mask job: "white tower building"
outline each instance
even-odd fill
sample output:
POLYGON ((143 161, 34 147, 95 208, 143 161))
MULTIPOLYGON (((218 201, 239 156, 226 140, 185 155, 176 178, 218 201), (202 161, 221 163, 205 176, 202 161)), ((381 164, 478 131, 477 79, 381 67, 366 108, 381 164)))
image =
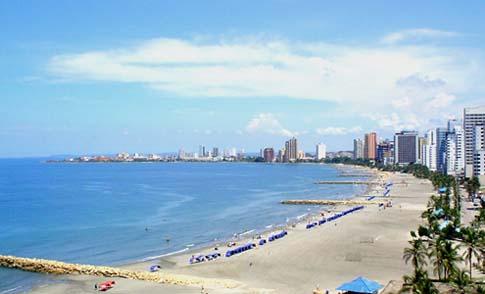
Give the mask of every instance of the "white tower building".
POLYGON ((427 141, 427 145, 425 149, 425 160, 426 158, 425 165, 432 171, 436 171, 437 169, 437 144, 436 129, 432 129, 427 132, 426 137, 427 141))
POLYGON ((326 159, 326 145, 322 143, 320 143, 316 145, 316 160, 326 159))

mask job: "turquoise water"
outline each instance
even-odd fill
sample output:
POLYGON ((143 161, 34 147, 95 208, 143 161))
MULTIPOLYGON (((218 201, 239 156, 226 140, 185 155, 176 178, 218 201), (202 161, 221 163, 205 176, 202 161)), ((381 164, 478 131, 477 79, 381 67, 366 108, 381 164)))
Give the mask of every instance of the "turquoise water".
MULTIPOLYGON (((291 218, 319 208, 302 206, 286 206, 279 204, 279 200, 293 198, 347 198, 363 191, 364 186, 340 185, 315 185, 314 181, 338 179, 339 171, 330 166, 315 164, 210 163, 147 163, 75 164, 45 163, 39 159, 0 159, 0 254, 55 259, 70 262, 113 265, 137 261, 185 249, 189 243, 199 247, 216 239, 221 240, 229 237, 236 233, 254 229, 259 230, 271 225, 282 224, 291 218)), ((39 283, 45 283, 47 276, 4 269, 0 269, 0 292, 16 288, 13 292, 19 292, 39 283)))

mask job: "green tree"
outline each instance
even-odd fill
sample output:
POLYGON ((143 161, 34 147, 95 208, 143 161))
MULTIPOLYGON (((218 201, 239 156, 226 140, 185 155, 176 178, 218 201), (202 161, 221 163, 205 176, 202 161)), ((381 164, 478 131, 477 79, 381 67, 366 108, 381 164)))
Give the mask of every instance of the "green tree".
POLYGON ((465 250, 463 254, 463 258, 464 258, 469 267, 469 274, 470 280, 472 277, 472 269, 473 261, 472 263, 473 258, 479 259, 481 258, 481 254, 479 249, 483 247, 483 239, 480 233, 472 227, 464 228, 462 232, 461 243, 465 246, 465 250))
POLYGON ((471 279, 465 271, 458 270, 452 277, 451 284, 450 282, 451 285, 457 292, 462 294, 471 293, 471 287, 472 281, 471 279))
POLYGON ((449 240, 445 240, 444 243, 442 254, 443 266, 444 272, 444 279, 448 281, 450 277, 457 272, 458 272, 459 269, 457 265, 462 259, 458 252, 459 248, 459 245, 453 245, 453 243, 449 240))
POLYGON ((438 294, 439 292, 433 284, 425 271, 420 269, 414 272, 413 275, 407 275, 403 276, 404 284, 402 288, 399 293, 428 294, 438 294))
POLYGON ((444 244, 445 240, 440 237, 436 238, 438 239, 432 240, 430 242, 430 248, 429 255, 432 262, 433 268, 433 274, 438 275, 438 279, 442 281, 442 276, 444 272, 444 260, 443 262, 444 256, 443 258, 444 252, 444 244))
POLYGON ((480 188, 480 183, 478 178, 474 176, 472 178, 467 180, 465 184, 465 187, 468 193, 470 200, 472 197, 472 195, 476 194, 480 188))
POLYGON ((415 271, 422 269, 422 267, 427 265, 426 259, 427 257, 427 249, 422 239, 414 239, 410 241, 407 242, 411 245, 411 247, 405 248, 404 251, 403 258, 406 264, 410 261, 413 266, 415 271))

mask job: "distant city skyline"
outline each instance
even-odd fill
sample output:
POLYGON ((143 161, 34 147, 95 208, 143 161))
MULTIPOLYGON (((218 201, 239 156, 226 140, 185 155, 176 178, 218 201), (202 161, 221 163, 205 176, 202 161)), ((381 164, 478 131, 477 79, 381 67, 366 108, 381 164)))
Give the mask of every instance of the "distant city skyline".
POLYGON ((175 152, 181 147, 191 150, 199 145, 223 148, 238 147, 255 153, 264 146, 273 146, 276 157, 282 142, 297 136, 302 151, 314 152, 316 143, 324 142, 328 151, 353 150, 353 138, 361 134, 375 132, 384 138, 392 138, 395 132, 407 130, 425 131, 435 125, 445 126, 449 118, 460 118, 463 107, 481 105, 485 95, 482 82, 485 78, 485 39, 483 35, 485 7, 481 1, 469 1, 465 4, 449 1, 409 1, 391 4, 381 1, 338 3, 310 2, 252 1, 238 2, 216 1, 205 3, 194 1, 148 1, 141 4, 128 1, 88 1, 79 2, 50 2, 28 1, 0 3, 0 23, 2 27, 0 63, 0 157, 47 156, 61 154, 114 154, 121 151, 150 153, 175 152))

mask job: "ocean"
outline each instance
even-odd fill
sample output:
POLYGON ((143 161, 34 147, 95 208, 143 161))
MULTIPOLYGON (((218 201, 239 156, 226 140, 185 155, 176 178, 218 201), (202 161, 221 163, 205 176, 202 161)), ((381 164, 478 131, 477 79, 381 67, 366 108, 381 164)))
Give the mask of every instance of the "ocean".
MULTIPOLYGON (((365 186, 351 185, 315 185, 316 180, 337 180, 340 171, 329 165, 317 164, 213 163, 46 163, 41 159, 0 159, 0 254, 53 259, 64 261, 101 265, 118 265, 138 261, 209 244, 215 240, 226 240, 234 234, 252 230, 263 230, 267 227, 278 225, 306 213, 318 211, 318 207, 280 205, 279 201, 283 199, 317 199, 322 198, 343 199, 364 192, 365 186)), ((36 285, 52 282, 47 275, 29 273, 0 268, 0 293, 13 293, 27 291, 36 285)))

